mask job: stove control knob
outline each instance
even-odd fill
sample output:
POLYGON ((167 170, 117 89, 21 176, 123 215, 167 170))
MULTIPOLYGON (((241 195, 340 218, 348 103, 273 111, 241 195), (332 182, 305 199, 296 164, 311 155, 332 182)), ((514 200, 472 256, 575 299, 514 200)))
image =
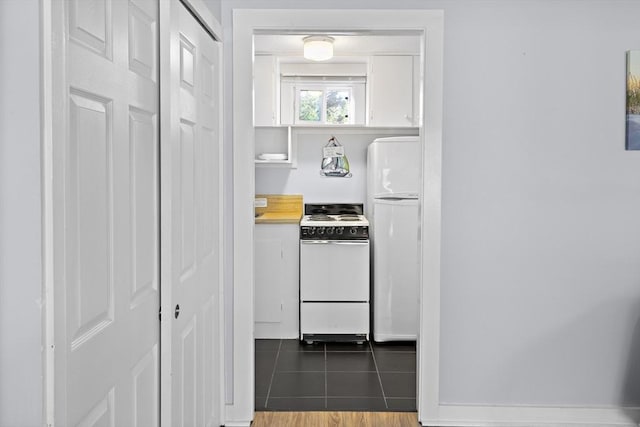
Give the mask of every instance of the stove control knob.
POLYGON ((310 235, 314 235, 315 233, 315 227, 310 227, 308 231, 309 236, 310 235))
POLYGON ((353 235, 355 235, 357 232, 357 228, 353 227, 350 230, 350 234, 353 235))
POLYGON ((325 229, 323 228, 318 228, 317 234, 319 235, 323 235, 325 231, 325 229))
POLYGON ((332 235, 334 232, 334 227, 328 227, 326 230, 326 234, 328 235, 332 235))
POLYGON ((342 235, 344 230, 344 227, 339 227, 335 229, 336 234, 338 235, 342 235))

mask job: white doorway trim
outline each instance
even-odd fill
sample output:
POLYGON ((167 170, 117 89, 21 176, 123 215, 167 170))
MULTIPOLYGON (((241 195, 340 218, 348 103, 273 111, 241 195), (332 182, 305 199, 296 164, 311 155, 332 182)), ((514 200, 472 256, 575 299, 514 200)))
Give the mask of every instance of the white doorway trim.
POLYGON ((423 190, 424 198, 421 223, 422 245, 421 323, 418 350, 418 406, 419 420, 426 418, 426 414, 438 410, 439 394, 439 328, 441 197, 441 171, 443 92, 443 51, 444 15, 441 10, 250 10, 235 9, 233 16, 233 176, 234 182, 233 323, 233 403, 227 406, 227 425, 249 425, 254 413, 253 271, 254 177, 254 135, 252 115, 253 107, 253 35, 258 31, 284 32, 297 30, 370 32, 374 31, 414 31, 424 34, 422 46, 422 65, 423 85, 420 90, 422 109, 420 134, 423 142, 423 190))

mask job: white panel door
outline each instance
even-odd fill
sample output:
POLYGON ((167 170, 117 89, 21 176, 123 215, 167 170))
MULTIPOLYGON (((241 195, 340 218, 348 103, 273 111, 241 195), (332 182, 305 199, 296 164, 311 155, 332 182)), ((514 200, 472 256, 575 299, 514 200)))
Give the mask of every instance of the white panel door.
POLYGON ((158 9, 156 0, 73 0, 52 2, 53 58, 53 180, 54 360, 54 422, 60 426, 158 426, 159 411, 158 372, 159 368, 158 195, 158 9))
POLYGON ((161 379, 162 383, 161 418, 164 425, 182 427, 220 425, 220 392, 219 321, 220 293, 221 185, 220 79, 221 47, 179 1, 161 2, 163 22, 169 22, 170 30, 160 46, 167 46, 169 66, 162 86, 171 101, 162 103, 168 107, 163 114, 161 150, 162 224, 161 270, 162 286, 162 356, 161 379))

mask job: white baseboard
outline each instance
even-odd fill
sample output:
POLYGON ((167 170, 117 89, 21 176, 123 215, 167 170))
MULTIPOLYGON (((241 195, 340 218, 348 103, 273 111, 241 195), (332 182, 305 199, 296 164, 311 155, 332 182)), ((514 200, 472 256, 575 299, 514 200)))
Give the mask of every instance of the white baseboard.
POLYGON ((618 408, 566 407, 501 406, 473 406, 439 405, 435 411, 425 411, 420 420, 422 426, 435 426, 444 427, 448 426, 463 427, 620 427, 638 427, 640 418, 640 407, 618 408))
POLYGON ((298 326, 292 327, 290 325, 286 325, 280 322, 275 323, 263 322, 254 322, 254 339, 299 339, 299 333, 298 326))

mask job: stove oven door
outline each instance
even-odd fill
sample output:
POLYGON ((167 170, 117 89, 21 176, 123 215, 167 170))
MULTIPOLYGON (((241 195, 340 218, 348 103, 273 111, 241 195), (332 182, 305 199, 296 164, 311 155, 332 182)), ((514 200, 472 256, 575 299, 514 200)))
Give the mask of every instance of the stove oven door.
POLYGON ((318 240, 308 241, 302 240, 301 244, 300 273, 300 296, 301 302, 323 301, 350 302, 369 302, 369 240, 347 241, 318 240))

